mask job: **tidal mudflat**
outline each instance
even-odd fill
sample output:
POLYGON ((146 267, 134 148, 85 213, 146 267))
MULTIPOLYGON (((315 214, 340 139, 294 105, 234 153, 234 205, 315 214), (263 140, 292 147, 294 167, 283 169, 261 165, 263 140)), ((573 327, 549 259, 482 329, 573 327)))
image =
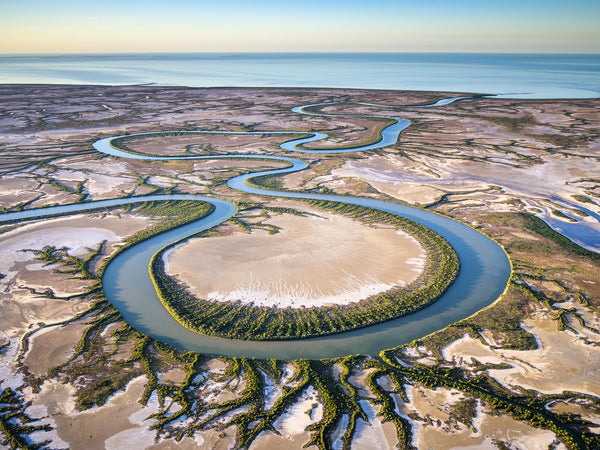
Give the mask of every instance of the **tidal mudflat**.
MULTIPOLYGON (((359 154, 303 154, 309 169, 272 180, 276 188, 353 195, 411 204, 461 220, 502 244, 512 262, 512 276, 505 291, 493 305, 442 330, 402 346, 391 345, 378 359, 359 355, 320 360, 230 358, 182 351, 150 338, 130 327, 103 296, 100 275, 104 263, 123 246, 197 215, 197 204, 148 202, 70 216, 4 224, 1 233, 0 362, 3 410, 0 417, 7 443, 43 443, 46 447, 119 448, 134 442, 141 448, 272 447, 286 448, 347 446, 430 447, 594 448, 599 446, 600 419, 597 367, 600 360, 600 288, 593 230, 600 230, 595 214, 600 213, 600 133, 598 100, 523 100, 472 98, 434 108, 376 107, 430 103, 457 93, 307 89, 210 89, 31 85, 1 87, 0 202, 5 211, 155 193, 198 193, 235 201, 240 211, 233 219, 177 248, 169 260, 169 269, 202 294, 211 289, 227 300, 236 289, 254 290, 230 282, 249 272, 251 249, 283 248, 290 255, 294 232, 312 246, 316 260, 325 259, 353 274, 361 264, 374 268, 373 279, 384 285, 409 280, 421 252, 386 254, 386 246, 411 246, 396 230, 368 226, 307 204, 233 191, 225 182, 234 175, 283 165, 268 161, 146 161, 117 159, 96 152, 90 145, 99 138, 138 132, 188 130, 259 131, 276 129, 327 133, 329 137, 320 148, 372 141, 383 123, 364 119, 300 115, 291 108, 309 103, 342 102, 319 109, 324 113, 392 116, 412 121, 395 144, 359 154), (203 246, 220 255, 244 255, 235 265, 212 263, 219 276, 214 287, 206 287, 192 261, 203 246), (349 230, 361 237, 361 244, 384 232, 369 248, 384 247, 377 262, 366 247, 336 254, 325 226, 330 221, 338 231, 349 230), (584 249, 546 225, 544 218, 592 230, 584 249), (312 214, 296 215, 290 210, 306 210, 312 214), (389 272, 398 262, 401 273, 389 272)), ((288 156, 278 145, 289 137, 257 139, 202 136, 200 141, 165 136, 132 143, 135 151, 149 154, 258 153, 288 156)), ((316 269, 308 254, 293 263, 304 267, 311 298, 324 297, 336 279, 316 269)), ((270 298, 282 285, 267 279, 263 284, 270 298)), ((259 272, 273 273, 269 265, 259 264, 259 272)))
POLYGON ((239 233, 219 239, 193 241, 165 255, 168 260, 168 272, 176 275, 186 283, 192 285, 192 292, 199 297, 223 301, 237 301, 259 305, 298 308, 355 302, 372 295, 412 282, 422 270, 426 256, 418 241, 405 233, 389 227, 365 226, 345 217, 314 211, 312 217, 280 216, 265 222, 282 230, 275 234, 259 230, 249 234, 239 233))

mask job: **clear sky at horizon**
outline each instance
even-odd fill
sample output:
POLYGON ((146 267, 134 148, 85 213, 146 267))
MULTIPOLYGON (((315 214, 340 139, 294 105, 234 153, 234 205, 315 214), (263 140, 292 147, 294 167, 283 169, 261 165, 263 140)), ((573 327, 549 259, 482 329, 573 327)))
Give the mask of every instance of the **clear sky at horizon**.
POLYGON ((483 0, 430 1, 416 2, 400 0, 345 0, 292 2, 268 0, 214 2, 201 0, 143 0, 66 1, 30 0, 23 2, 0 0, 0 54, 37 53, 186 52, 297 52, 308 51, 405 52, 533 52, 556 53, 600 53, 600 0, 554 1, 530 0, 494 2, 483 0))

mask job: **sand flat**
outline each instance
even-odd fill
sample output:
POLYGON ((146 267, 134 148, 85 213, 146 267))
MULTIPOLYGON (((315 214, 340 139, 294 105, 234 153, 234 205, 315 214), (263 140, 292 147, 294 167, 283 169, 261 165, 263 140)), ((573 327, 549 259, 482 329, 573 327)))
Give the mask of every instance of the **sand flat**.
POLYGON ((50 369, 66 362, 85 331, 89 326, 85 321, 64 326, 49 327, 41 330, 32 337, 30 341, 30 348, 23 361, 28 368, 30 372, 37 376, 44 376, 50 369))
MULTIPOLYGON (((585 393, 596 396, 600 394, 600 362, 598 346, 586 344, 584 340, 568 331, 556 332, 556 323, 547 314, 537 314, 535 317, 524 321, 524 326, 536 336, 541 346, 539 349, 527 351, 496 349, 486 346, 478 340, 466 335, 447 346, 443 351, 445 359, 449 360, 462 358, 469 363, 474 358, 483 363, 508 363, 514 367, 510 369, 498 370, 490 370, 489 374, 505 386, 510 388, 517 386, 527 389, 533 389, 546 394, 559 394, 567 390, 585 393)), ((577 324, 571 324, 581 332, 586 334, 577 324)), ((588 334, 588 338, 594 339, 593 334, 588 334)))
POLYGON ((189 285, 192 292, 199 297, 224 301, 240 301, 264 306, 297 307, 323 306, 329 304, 347 304, 413 281, 421 271, 425 262, 426 254, 416 239, 402 231, 391 228, 366 226, 346 217, 319 212, 323 218, 279 215, 268 222, 283 228, 278 234, 272 235, 259 231, 248 234, 237 233, 230 236, 207 239, 195 239, 165 254, 168 271, 189 285))

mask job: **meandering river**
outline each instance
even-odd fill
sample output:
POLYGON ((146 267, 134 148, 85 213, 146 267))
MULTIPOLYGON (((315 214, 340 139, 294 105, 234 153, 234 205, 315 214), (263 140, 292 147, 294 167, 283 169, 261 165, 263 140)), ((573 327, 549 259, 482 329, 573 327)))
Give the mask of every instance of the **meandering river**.
MULTIPOLYGON (((200 220, 155 236, 133 246, 120 254, 109 263, 103 276, 103 286, 106 297, 119 311, 127 322, 137 330, 182 349, 221 355, 287 359, 335 357, 358 353, 375 355, 382 350, 412 341, 471 315, 494 302, 503 292, 510 276, 511 267, 507 255, 499 245, 479 232, 462 223, 429 211, 385 201, 354 197, 267 190, 250 185, 247 181, 253 177, 272 174, 283 174, 303 170, 309 166, 304 161, 294 158, 264 155, 187 156, 173 157, 149 156, 126 152, 111 143, 122 135, 98 140, 93 145, 97 151, 119 158, 153 160, 233 158, 243 160, 248 158, 288 162, 289 167, 258 172, 233 177, 227 183, 228 187, 247 193, 288 198, 329 200, 370 207, 400 215, 420 223, 442 235, 454 248, 461 260, 461 271, 457 279, 440 299, 417 313, 365 328, 324 337, 286 341, 242 341, 211 337, 192 332, 178 323, 161 304, 148 273, 149 262, 153 255, 165 246, 222 223, 237 212, 233 203, 217 198, 195 195, 158 195, 123 198, 22 211, 0 215, 0 221, 4 221, 73 213, 104 207, 151 200, 198 200, 212 203, 216 207, 212 214, 200 220)), ((400 132, 411 124, 408 120, 386 117, 394 122, 382 130, 381 139, 375 144, 335 150, 307 150, 299 145, 326 138, 325 134, 288 131, 235 132, 195 131, 181 133, 200 134, 234 134, 257 135, 298 133, 304 137, 281 144, 282 150, 304 153, 335 153, 358 152, 387 146, 395 143, 400 132)), ((293 110, 301 114, 326 115, 306 112, 306 108, 332 104, 332 103, 299 106, 293 110)), ((457 97, 418 107, 445 105, 465 97, 457 97)), ((127 136, 149 136, 162 134, 149 132, 127 136)))

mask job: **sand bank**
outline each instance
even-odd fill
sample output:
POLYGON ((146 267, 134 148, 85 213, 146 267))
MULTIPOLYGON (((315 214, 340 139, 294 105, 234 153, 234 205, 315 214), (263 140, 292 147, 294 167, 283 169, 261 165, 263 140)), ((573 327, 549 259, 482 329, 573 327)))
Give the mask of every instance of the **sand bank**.
POLYGON ((192 240, 166 254, 167 271, 187 283, 197 297, 225 301, 239 301, 249 304, 296 308, 351 303, 413 281, 421 271, 427 255, 414 238, 401 231, 390 228, 366 226, 343 216, 321 213, 323 218, 286 216, 274 217, 268 222, 283 229, 273 236, 259 230, 249 234, 237 233, 231 236, 192 240))

